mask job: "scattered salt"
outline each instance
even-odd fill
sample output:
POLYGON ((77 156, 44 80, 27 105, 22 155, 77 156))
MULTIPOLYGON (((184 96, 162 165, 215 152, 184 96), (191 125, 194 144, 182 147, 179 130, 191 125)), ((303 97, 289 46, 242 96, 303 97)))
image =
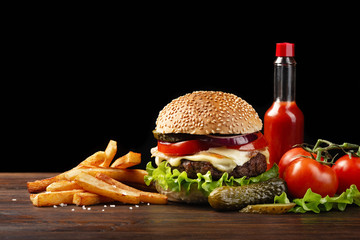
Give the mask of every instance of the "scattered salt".
POLYGON ((106 210, 102 209, 103 212, 106 210))
POLYGON ((105 209, 107 206, 108 205, 104 205, 105 209))
POLYGON ((89 208, 88 206, 87 210, 91 210, 90 206, 89 208))
POLYGON ((115 207, 115 205, 110 205, 110 207, 115 207))
POLYGON ((75 211, 74 207, 72 210, 71 208, 71 211, 75 211))
POLYGON ((140 205, 136 205, 134 206, 138 208, 139 206, 140 205))
POLYGON ((134 207, 129 207, 130 210, 134 209, 132 208, 134 207))
POLYGON ((150 203, 147 203, 147 205, 150 205, 150 203))
POLYGON ((57 208, 57 206, 55 205, 53 205, 53 208, 57 208))
POLYGON ((86 210, 86 208, 84 204, 82 207, 83 210, 86 210))
POLYGON ((17 199, 12 199, 12 201, 17 201, 17 199))

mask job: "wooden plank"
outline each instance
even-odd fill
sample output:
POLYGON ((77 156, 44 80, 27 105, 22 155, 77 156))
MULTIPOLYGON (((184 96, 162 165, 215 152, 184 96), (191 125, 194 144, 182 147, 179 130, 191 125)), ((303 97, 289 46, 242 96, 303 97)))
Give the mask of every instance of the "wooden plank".
POLYGON ((234 212, 216 212, 208 206, 201 206, 171 203, 167 205, 154 205, 140 204, 136 206, 115 203, 116 207, 110 207, 111 204, 91 206, 90 210, 72 205, 57 208, 49 207, 38 208, 31 205, 26 187, 26 182, 49 177, 56 175, 51 173, 0 173, 0 239, 94 239, 113 238, 146 239, 150 238, 203 239, 224 239, 231 238, 254 239, 312 239, 316 238, 327 239, 357 239, 360 235, 360 207, 348 207, 345 212, 334 211, 320 214, 303 214, 267 215, 245 214, 234 212))

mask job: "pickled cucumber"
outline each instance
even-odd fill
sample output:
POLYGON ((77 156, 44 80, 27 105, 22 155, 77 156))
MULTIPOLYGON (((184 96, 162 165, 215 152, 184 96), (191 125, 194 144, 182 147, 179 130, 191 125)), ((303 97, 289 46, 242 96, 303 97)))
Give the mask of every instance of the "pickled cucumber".
POLYGON ((171 142, 177 142, 181 141, 197 139, 197 138, 201 137, 201 135, 197 135, 181 133, 170 133, 166 134, 160 133, 155 130, 153 130, 153 134, 155 139, 162 141, 171 142))
POLYGON ((286 203, 284 204, 263 204, 249 205, 244 208, 240 210, 240 212, 247 213, 251 213, 270 214, 281 214, 286 213, 296 205, 295 203, 286 203))
POLYGON ((278 178, 272 178, 272 179, 259 183, 255 183, 248 185, 232 187, 226 186, 220 187, 211 192, 208 198, 209 203, 215 210, 224 211, 235 210, 239 210, 249 205, 268 203, 273 203, 274 197, 280 195, 287 190, 286 182, 282 179, 278 178))

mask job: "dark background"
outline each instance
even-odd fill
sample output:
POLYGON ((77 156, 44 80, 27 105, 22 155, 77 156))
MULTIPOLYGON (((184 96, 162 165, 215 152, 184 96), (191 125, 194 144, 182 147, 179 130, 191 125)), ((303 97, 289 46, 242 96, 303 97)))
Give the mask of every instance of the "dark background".
POLYGON ((152 135, 158 113, 171 99, 195 90, 219 90, 234 93, 249 102, 257 111, 262 119, 273 100, 273 62, 275 58, 275 43, 288 41, 294 43, 297 64, 297 102, 305 116, 305 141, 314 144, 319 137, 338 143, 346 141, 359 144, 359 62, 357 58, 360 52, 358 28, 349 16, 332 20, 320 18, 296 23, 287 17, 259 19, 254 14, 247 18, 239 18, 239 14, 225 14, 222 18, 215 13, 200 15, 195 13, 171 14, 143 14, 133 10, 131 15, 124 15, 125 8, 120 13, 100 14, 96 11, 71 12, 31 14, 18 18, 13 16, 7 26, 5 37, 6 62, 4 66, 6 83, 2 88, 3 118, 3 134, 5 143, 2 147, 3 156, 0 171, 64 171, 71 168, 96 151, 104 150, 110 138, 118 142, 118 157, 130 151, 142 152, 142 168, 150 159, 150 148, 157 144, 152 135))

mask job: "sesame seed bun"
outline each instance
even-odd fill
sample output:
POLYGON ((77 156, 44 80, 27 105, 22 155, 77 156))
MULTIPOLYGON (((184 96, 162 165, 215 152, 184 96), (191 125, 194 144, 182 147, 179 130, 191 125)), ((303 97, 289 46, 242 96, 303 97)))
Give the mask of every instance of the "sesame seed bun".
POLYGON ((156 131, 160 133, 182 133, 203 135, 212 134, 244 134, 256 132, 262 130, 262 122, 254 108, 244 100, 233 94, 216 91, 197 91, 179 97, 173 100, 163 108, 160 112, 156 122, 156 131))

